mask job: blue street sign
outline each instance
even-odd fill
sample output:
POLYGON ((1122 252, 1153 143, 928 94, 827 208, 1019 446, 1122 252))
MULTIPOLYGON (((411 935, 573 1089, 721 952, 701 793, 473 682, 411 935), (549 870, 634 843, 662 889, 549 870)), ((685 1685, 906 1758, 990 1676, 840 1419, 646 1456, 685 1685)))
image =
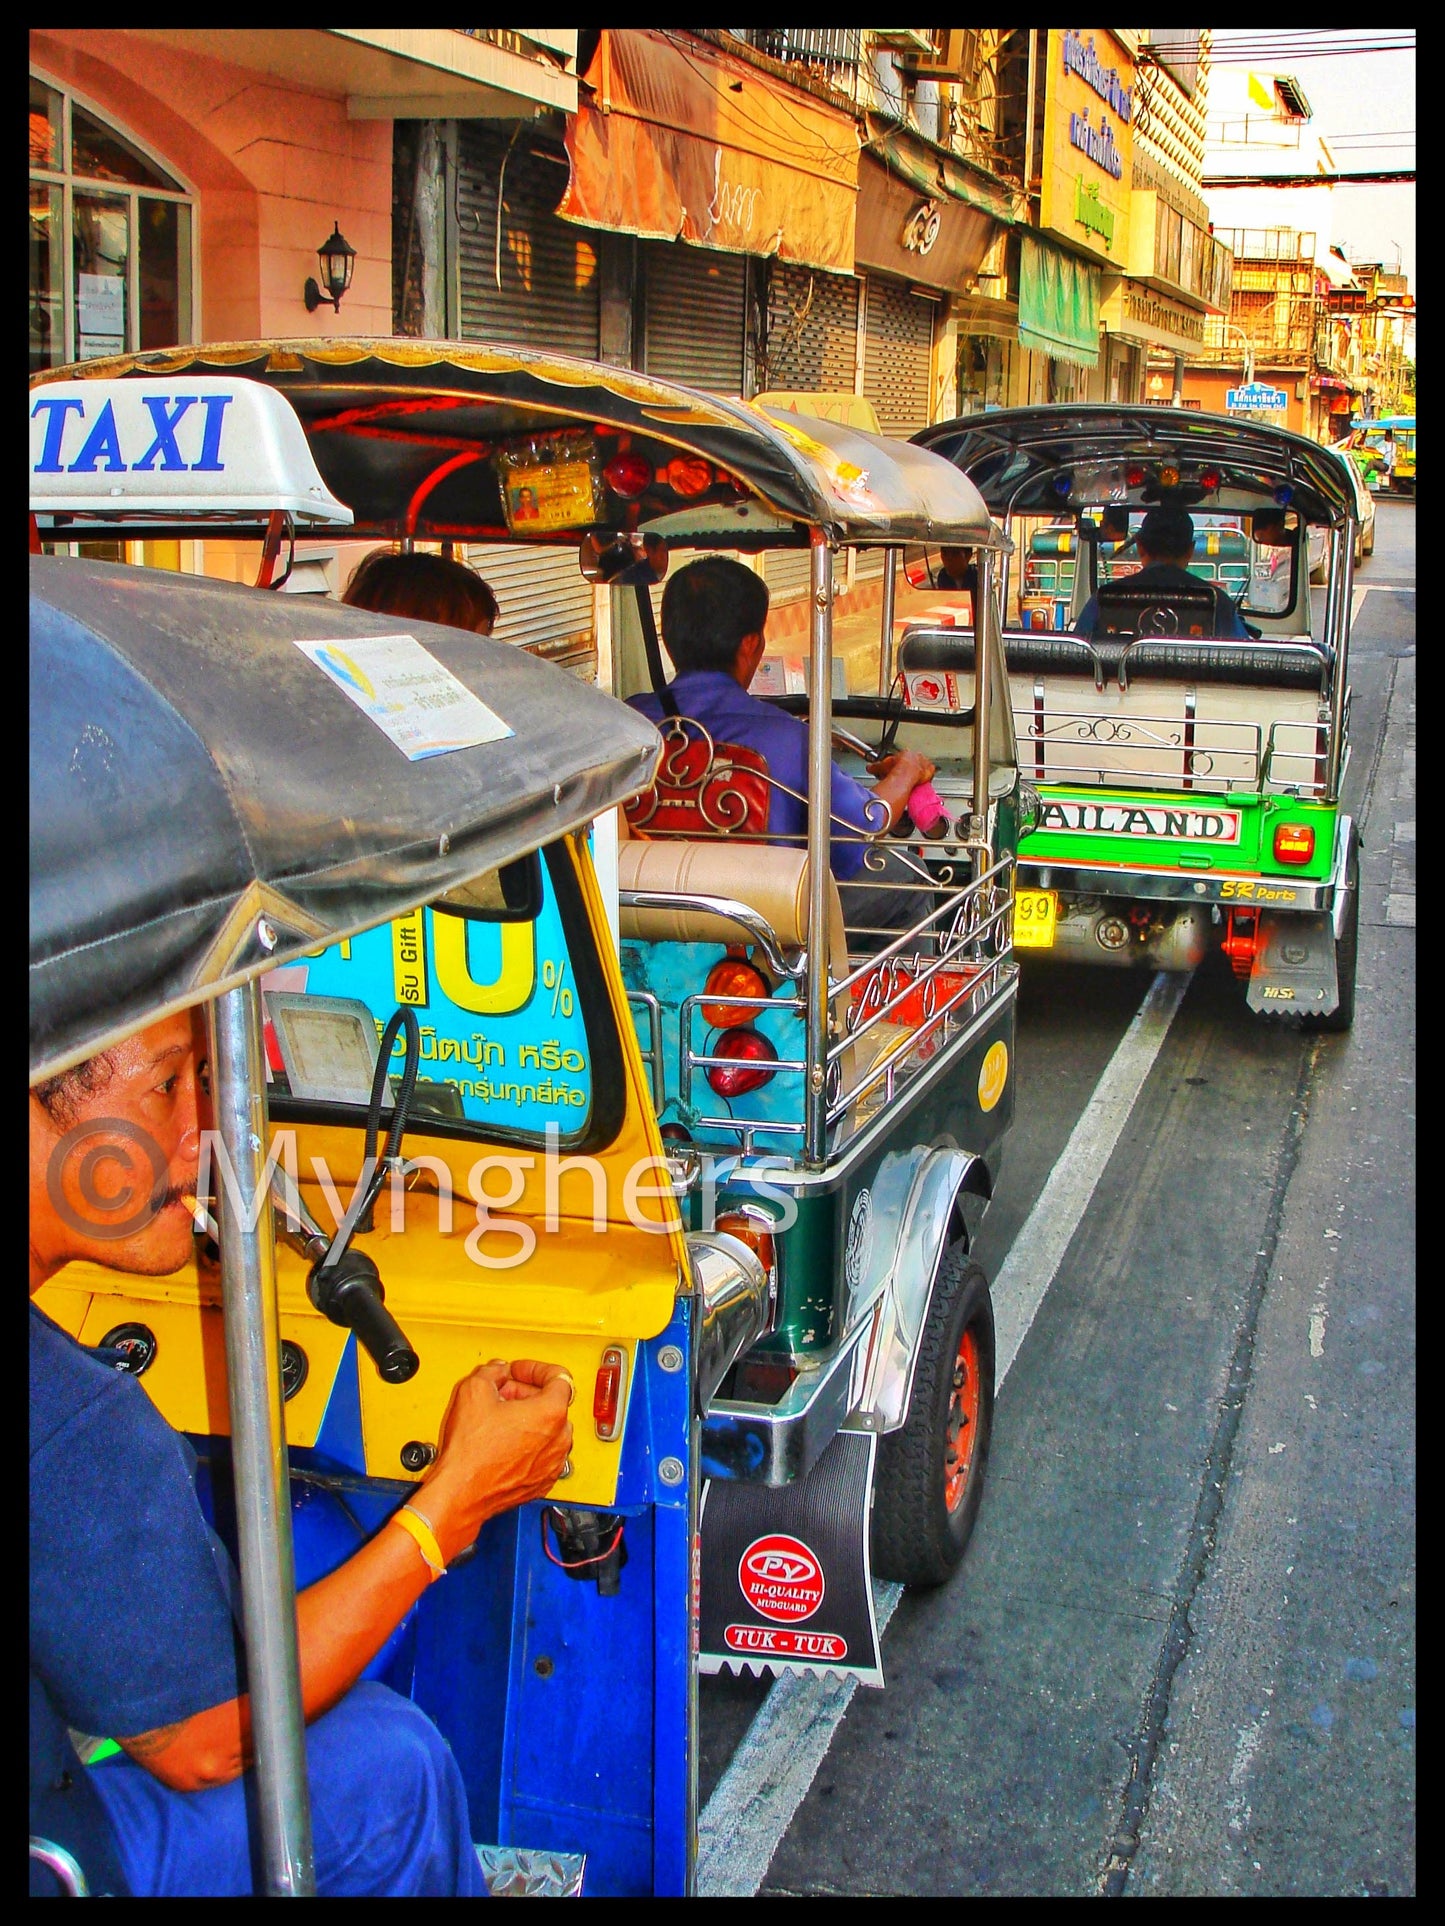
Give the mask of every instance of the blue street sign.
POLYGON ((1258 382, 1254 382, 1242 387, 1226 390, 1226 411, 1285 411, 1288 398, 1286 392, 1258 382))

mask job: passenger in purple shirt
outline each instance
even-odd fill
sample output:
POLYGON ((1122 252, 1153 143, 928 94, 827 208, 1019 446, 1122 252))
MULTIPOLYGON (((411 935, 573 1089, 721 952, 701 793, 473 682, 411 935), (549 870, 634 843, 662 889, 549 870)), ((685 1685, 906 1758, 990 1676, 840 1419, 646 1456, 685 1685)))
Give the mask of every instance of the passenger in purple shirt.
MULTIPOLYGON (((669 687, 680 714, 701 724, 715 740, 753 749, 764 756, 776 787, 771 790, 768 829, 772 838, 794 847, 807 828, 807 808, 797 797, 808 795, 808 728, 804 723, 747 691, 764 654, 769 591, 762 578, 736 560, 712 556, 686 566, 669 579, 661 603, 662 640, 678 672, 669 687)), ((936 766, 919 752, 904 750, 867 765, 878 780, 870 791, 833 764, 831 806, 835 829, 831 851, 831 870, 841 884, 857 878, 863 867, 866 839, 896 827, 914 787, 932 778, 936 766)), ((898 927, 923 915, 926 905, 916 891, 872 891, 867 914, 849 914, 847 921, 898 927)), ((654 692, 630 697, 630 704, 656 722, 664 720, 664 704, 654 692)), ((905 883, 911 876, 894 873, 888 880, 905 883)))

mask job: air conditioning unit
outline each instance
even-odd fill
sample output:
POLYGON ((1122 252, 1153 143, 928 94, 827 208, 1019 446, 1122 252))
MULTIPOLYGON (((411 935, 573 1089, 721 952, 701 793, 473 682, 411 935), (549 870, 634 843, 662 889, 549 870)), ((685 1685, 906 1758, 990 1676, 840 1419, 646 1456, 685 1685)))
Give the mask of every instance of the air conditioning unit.
POLYGON ((872 29, 874 39, 877 45, 891 48, 901 52, 928 55, 934 51, 934 40, 930 29, 872 29))
POLYGON ((971 80, 977 68, 978 29, 951 28, 942 30, 930 39, 926 49, 899 56, 905 59, 908 71, 920 78, 959 82, 971 80))

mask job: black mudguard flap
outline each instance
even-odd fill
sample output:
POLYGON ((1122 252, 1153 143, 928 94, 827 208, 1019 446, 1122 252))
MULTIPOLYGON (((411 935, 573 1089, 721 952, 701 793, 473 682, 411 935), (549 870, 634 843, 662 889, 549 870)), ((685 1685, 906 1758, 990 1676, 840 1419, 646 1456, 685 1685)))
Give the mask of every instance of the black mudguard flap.
POLYGON ((1261 940, 1252 965, 1247 992, 1247 1008, 1260 1013, 1330 1015, 1337 1009, 1339 1000, 1332 919, 1328 912, 1284 912, 1265 909, 1260 912, 1261 940))
POLYGON ((840 1430, 805 1478, 782 1488, 713 1480, 705 1486, 701 1526, 700 1671, 779 1672, 788 1670, 842 1674, 879 1688, 883 1682, 871 1578, 869 1543, 870 1502, 877 1440, 873 1432, 840 1430))

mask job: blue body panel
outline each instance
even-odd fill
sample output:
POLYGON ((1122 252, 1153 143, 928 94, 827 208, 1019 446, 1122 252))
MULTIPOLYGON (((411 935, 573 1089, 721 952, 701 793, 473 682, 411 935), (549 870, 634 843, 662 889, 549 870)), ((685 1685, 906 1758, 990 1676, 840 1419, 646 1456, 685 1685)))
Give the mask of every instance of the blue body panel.
MULTIPOLYGON (((449 1740, 467 1787, 474 1835, 480 1840, 587 1854, 585 1892, 594 1896, 683 1895, 687 1889, 692 1827, 693 1568, 691 1522, 690 1303, 682 1301, 665 1332, 639 1346, 624 1438, 616 1509, 624 1515, 627 1559, 615 1597, 560 1569, 544 1548, 540 1503, 503 1515, 485 1526, 474 1552, 428 1590, 365 1673, 415 1700, 449 1740), (662 1459, 677 1460, 685 1475, 670 1486, 657 1475, 662 1459), (663 1372, 656 1359, 667 1346, 681 1353, 682 1368, 663 1372)), ((360 1413, 354 1339, 349 1340, 315 1450, 293 1450, 293 1523, 298 1590, 337 1568, 375 1531, 411 1487, 360 1476, 360 1413)), ((201 1502, 236 1554, 226 1441, 197 1438, 201 1502)))

